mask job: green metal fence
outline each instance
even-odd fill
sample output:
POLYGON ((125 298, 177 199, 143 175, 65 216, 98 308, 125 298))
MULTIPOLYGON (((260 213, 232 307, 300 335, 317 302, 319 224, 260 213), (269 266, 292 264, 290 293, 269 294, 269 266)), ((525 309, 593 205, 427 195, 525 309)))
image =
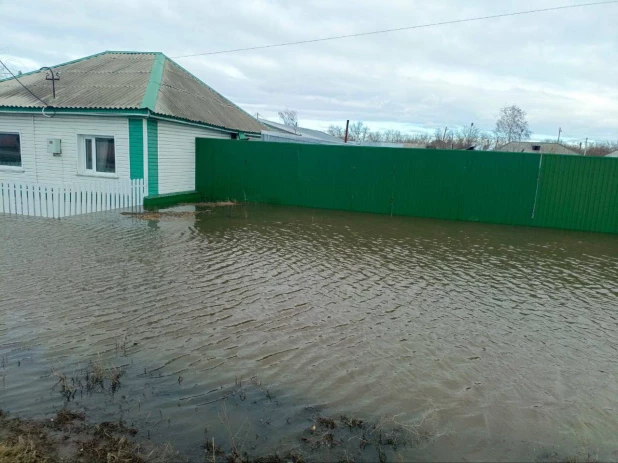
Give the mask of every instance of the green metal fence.
POLYGON ((196 190, 210 200, 232 200, 398 215, 618 233, 618 159, 524 153, 378 148, 230 141, 198 138, 196 146, 196 190))

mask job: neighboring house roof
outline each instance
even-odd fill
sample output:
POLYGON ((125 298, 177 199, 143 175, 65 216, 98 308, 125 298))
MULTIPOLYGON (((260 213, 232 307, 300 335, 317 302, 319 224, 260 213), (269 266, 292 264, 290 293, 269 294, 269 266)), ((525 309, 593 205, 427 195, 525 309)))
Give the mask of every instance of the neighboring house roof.
POLYGON ((404 148, 425 149, 428 147, 427 144, 423 143, 397 142, 370 141, 369 141, 365 141, 361 142, 348 142, 356 146, 373 147, 400 148, 404 148))
POLYGON ((285 141, 306 143, 325 144, 343 144, 343 140, 320 131, 316 130, 299 127, 292 127, 279 123, 262 119, 260 119, 260 122, 272 130, 262 131, 262 136, 266 135, 270 140, 264 139, 264 141, 273 141, 277 138, 285 139, 285 141))
POLYGON ((496 151, 513 152, 526 152, 546 154, 559 154, 578 155, 578 153, 571 149, 559 143, 551 142, 510 142, 496 149, 496 151))
POLYGON ((613 152, 612 152, 605 156, 608 157, 618 158, 618 150, 613 152))
POLYGON ((0 81, 0 107, 23 108, 42 108, 46 106, 23 87, 20 82, 48 105, 58 109, 149 110, 154 113, 226 129, 258 133, 264 128, 258 121, 163 54, 154 52, 125 52, 107 51, 101 53, 52 67, 55 73, 59 73, 60 80, 55 82, 57 98, 53 99, 51 82, 46 80, 47 71, 37 71, 16 76, 19 82, 12 78, 0 81))

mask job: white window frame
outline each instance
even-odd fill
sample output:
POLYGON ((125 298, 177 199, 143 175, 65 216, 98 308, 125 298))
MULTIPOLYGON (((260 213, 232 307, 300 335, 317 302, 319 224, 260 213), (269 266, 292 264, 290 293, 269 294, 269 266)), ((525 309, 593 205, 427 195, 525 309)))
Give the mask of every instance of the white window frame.
POLYGON ((16 135, 19 137, 20 151, 20 166, 13 166, 2 164, 0 164, 0 171, 4 171, 25 172, 23 167, 24 163, 22 146, 23 142, 22 134, 18 131, 0 130, 0 134, 9 135, 16 135))
POLYGON ((112 139, 114 142, 114 153, 115 161, 117 161, 117 149, 116 140, 113 135, 88 135, 80 134, 78 137, 79 148, 78 152, 79 156, 78 163, 78 172, 80 175, 101 177, 114 178, 118 178, 117 169, 117 165, 115 165, 115 172, 100 172, 96 170, 96 139, 112 139), (86 141, 90 139, 92 146, 92 168, 88 170, 86 160, 86 141))

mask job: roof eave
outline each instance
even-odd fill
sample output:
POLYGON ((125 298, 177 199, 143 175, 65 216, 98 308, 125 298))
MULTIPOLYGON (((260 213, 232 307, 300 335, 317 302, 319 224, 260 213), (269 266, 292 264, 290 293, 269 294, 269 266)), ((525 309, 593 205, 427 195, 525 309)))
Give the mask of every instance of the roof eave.
POLYGON ((237 133, 241 132, 250 135, 261 136, 261 133, 242 129, 238 128, 233 128, 218 126, 200 121, 188 119, 161 113, 151 112, 152 117, 159 119, 166 120, 170 120, 175 122, 186 123, 206 128, 218 130, 230 133, 237 133))
MULTIPOLYGON (((77 114, 94 115, 99 114, 124 116, 131 115, 136 115, 144 117, 152 117, 160 119, 166 119, 181 123, 183 122, 202 127, 233 133, 241 132, 252 135, 261 136, 260 132, 238 128, 233 128, 213 125, 201 121, 191 120, 165 114, 154 112, 147 108, 104 108, 82 107, 52 107, 56 114, 77 114)), ((45 107, 41 105, 29 107, 17 106, 0 106, 0 113, 17 113, 34 114, 41 113, 45 107)))

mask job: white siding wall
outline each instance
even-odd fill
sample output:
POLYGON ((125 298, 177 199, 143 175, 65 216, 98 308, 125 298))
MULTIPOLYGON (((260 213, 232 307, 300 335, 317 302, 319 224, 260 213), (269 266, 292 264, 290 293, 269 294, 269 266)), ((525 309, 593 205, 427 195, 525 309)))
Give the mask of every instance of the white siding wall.
POLYGON ((231 138, 228 134, 204 128, 194 127, 172 122, 159 121, 158 126, 159 190, 159 194, 189 191, 195 190, 195 138, 231 138))
POLYGON ((115 140, 116 166, 116 176, 121 179, 129 179, 129 157, 128 120, 123 117, 77 116, 60 115, 50 118, 38 115, 0 114, 0 131, 20 133, 23 172, 4 170, 0 165, 0 180, 32 182, 91 182, 101 180, 109 181, 109 178, 78 175, 78 154, 77 143, 78 135, 92 135, 113 136, 115 140), (47 138, 61 138, 62 156, 54 156, 47 153, 47 138))

